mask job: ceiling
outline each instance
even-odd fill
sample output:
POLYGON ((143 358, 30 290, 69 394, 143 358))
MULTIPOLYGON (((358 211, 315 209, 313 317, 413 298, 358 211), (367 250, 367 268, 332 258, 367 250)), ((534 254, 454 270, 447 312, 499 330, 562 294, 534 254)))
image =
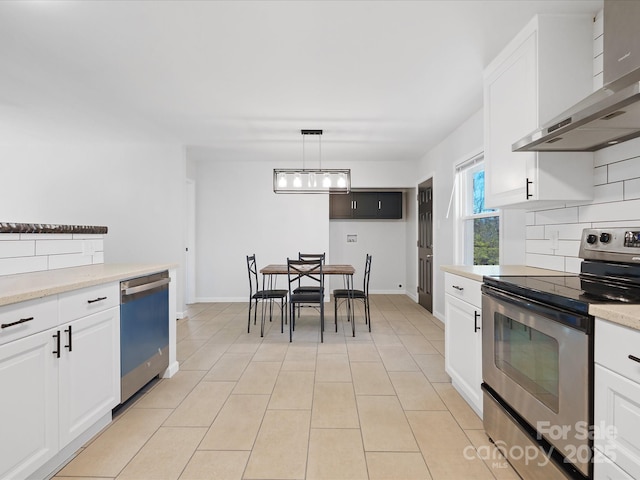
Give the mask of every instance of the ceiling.
POLYGON ((302 141, 299 129, 323 129, 321 158, 332 160, 417 160, 482 107, 482 71, 508 41, 537 13, 598 12, 603 0, 406 1, 4 1, 0 4, 0 142, 77 141, 127 141, 180 142, 201 159, 299 159, 302 141))

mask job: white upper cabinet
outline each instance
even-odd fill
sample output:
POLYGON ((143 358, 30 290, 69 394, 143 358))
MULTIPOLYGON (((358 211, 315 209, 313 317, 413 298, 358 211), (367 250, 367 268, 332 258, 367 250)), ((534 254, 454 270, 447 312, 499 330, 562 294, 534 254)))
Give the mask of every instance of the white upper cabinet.
POLYGON ((487 208, 510 207, 527 209, 558 204, 568 201, 589 200, 593 194, 593 153, 586 152, 512 152, 512 144, 593 92, 593 19, 587 15, 537 15, 484 71, 485 172, 485 200, 487 208))

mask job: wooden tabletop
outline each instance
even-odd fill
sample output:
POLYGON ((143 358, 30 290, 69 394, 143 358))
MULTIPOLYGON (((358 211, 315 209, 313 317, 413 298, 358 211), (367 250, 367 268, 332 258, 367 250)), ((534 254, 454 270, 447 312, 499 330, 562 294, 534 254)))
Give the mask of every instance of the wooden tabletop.
MULTIPOLYGON (((344 265, 338 264, 324 264, 322 270, 324 275, 353 275, 355 272, 354 266, 345 264, 344 265)), ((288 273, 287 264, 270 264, 260 269, 260 274, 271 275, 285 275, 288 273)))

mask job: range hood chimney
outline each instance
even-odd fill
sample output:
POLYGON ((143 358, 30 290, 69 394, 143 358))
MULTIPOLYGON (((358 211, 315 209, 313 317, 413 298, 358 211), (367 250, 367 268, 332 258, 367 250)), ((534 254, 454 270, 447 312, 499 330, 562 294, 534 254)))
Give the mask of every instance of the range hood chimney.
POLYGON ((640 26, 640 1, 618 0, 604 0, 604 87, 556 117, 537 130, 512 145, 512 151, 594 151, 635 138, 640 136, 640 26))

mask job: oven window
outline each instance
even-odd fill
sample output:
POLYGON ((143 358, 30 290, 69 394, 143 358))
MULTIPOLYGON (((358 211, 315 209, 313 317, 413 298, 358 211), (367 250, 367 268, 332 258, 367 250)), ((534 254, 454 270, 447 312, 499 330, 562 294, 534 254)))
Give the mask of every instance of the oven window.
POLYGON ((559 408, 559 345, 555 339, 502 314, 496 312, 494 317, 495 327, 495 363, 498 368, 550 409, 557 413, 559 408))

